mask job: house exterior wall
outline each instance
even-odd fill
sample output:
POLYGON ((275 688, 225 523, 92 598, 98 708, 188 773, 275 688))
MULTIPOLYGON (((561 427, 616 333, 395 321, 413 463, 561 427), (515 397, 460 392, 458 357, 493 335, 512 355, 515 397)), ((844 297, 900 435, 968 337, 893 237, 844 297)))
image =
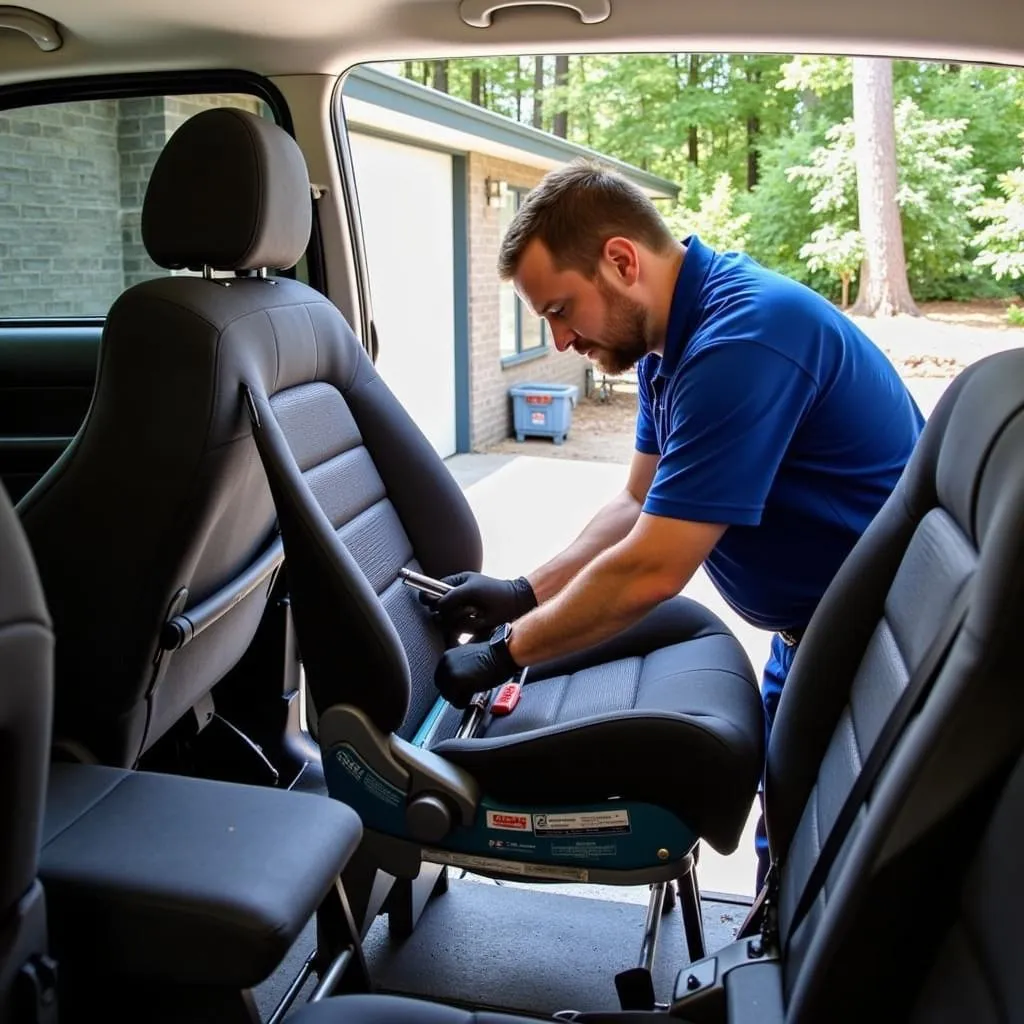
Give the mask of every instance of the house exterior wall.
POLYGON ((499 287, 496 265, 501 238, 499 228, 500 209, 487 205, 485 181, 488 177, 507 181, 511 187, 532 188, 546 173, 540 169, 478 153, 470 153, 467 160, 468 190, 468 229, 470 380, 470 428, 471 448, 478 450, 512 435, 512 404, 507 391, 515 384, 527 382, 564 383, 577 385, 581 399, 584 394, 587 362, 574 352, 558 353, 550 341, 544 354, 518 363, 503 363, 500 351, 499 287))

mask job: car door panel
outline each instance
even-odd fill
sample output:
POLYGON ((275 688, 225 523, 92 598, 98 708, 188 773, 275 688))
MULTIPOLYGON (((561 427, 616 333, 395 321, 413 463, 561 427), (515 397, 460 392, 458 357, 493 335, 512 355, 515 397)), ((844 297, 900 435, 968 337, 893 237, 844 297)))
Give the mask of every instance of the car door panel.
POLYGON ((93 394, 103 321, 97 319, 72 322, 13 324, 0 324, 0 476, 13 501, 19 500, 56 460, 75 434, 83 421, 93 394))

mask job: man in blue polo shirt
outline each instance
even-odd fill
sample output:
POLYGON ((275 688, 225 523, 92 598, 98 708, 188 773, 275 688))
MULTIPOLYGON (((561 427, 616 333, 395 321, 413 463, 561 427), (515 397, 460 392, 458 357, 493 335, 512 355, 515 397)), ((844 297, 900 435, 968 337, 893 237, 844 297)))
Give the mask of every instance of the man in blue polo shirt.
MULTIPOLYGON (((571 546, 527 577, 503 581, 472 573, 449 578, 457 586, 435 605, 444 623, 455 629, 504 629, 500 642, 464 645, 447 651, 436 671, 437 686, 449 700, 463 707, 474 693, 500 683, 516 668, 590 647, 638 621, 657 604, 679 593, 702 563, 722 597, 749 623, 774 633, 762 687, 769 728, 800 636, 837 569, 892 490, 919 436, 924 420, 889 360, 848 318, 815 292, 736 253, 716 253, 694 236, 678 242, 644 193, 625 178, 586 162, 553 171, 525 199, 503 241, 498 270, 537 314, 546 318, 559 352, 571 347, 613 374, 638 365, 639 391, 636 449, 625 490, 596 516, 571 546)), ((768 864, 762 823, 758 830, 759 880, 768 864)))

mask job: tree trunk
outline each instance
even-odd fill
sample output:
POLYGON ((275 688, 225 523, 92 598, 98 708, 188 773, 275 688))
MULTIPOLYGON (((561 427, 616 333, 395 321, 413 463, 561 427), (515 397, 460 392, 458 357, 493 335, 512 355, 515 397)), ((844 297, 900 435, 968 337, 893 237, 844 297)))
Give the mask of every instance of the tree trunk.
POLYGON ((567 106, 568 100, 564 91, 568 85, 569 75, 569 55, 555 55, 555 86, 562 90, 559 101, 559 109, 554 113, 552 121, 552 133, 566 140, 568 131, 568 111, 567 106))
POLYGON ((857 299, 852 313, 868 316, 920 315, 909 289, 900 212, 897 203, 897 173, 893 101, 892 61, 888 58, 854 57, 853 62, 853 102, 859 219, 865 247, 857 299))
POLYGON ((408 60, 403 62, 403 78, 414 80, 415 79, 414 68, 414 61, 408 60))
POLYGON ((433 88, 442 92, 447 93, 449 88, 448 75, 448 60, 435 60, 433 63, 433 88))
POLYGON ((544 80, 544 56, 536 56, 534 67, 533 112, 532 124, 535 128, 543 129, 543 102, 544 80))
POLYGON ((480 69, 474 68, 471 73, 471 94, 470 98, 472 103, 479 106, 483 105, 482 73, 480 69))
MULTIPOLYGON (((761 128, 760 119, 756 113, 748 114, 746 123, 747 135, 746 145, 747 155, 747 190, 752 191, 759 182, 759 137, 761 128)), ((762 79, 761 70, 752 71, 747 67, 746 75, 747 81, 754 85, 760 85, 762 79)))
POLYGON ((515 91, 516 107, 516 122, 522 122, 522 69, 521 58, 517 56, 516 59, 515 91))
POLYGON ((747 190, 752 191, 759 182, 759 157, 758 140, 760 132, 760 121, 758 117, 753 116, 747 118, 747 190))
MULTIPOLYGON (((698 126, 692 123, 688 129, 688 162, 696 168, 699 164, 699 153, 698 126)), ((699 85, 700 75, 700 60, 698 54, 689 54, 688 88, 696 89, 699 85)))
POLYGON ((841 308, 846 309, 849 304, 849 289, 851 277, 850 273, 843 273, 841 276, 841 308))

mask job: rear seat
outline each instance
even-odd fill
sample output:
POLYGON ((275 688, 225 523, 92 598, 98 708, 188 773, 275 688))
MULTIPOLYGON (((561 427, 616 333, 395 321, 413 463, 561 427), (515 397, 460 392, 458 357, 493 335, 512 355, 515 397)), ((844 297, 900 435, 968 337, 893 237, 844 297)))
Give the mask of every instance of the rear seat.
POLYGON ((224 1020, 248 1014, 249 989, 272 975, 314 913, 320 918, 317 971, 334 985, 346 969, 352 986, 369 987, 364 964, 338 878, 361 839, 360 819, 345 805, 313 795, 82 764, 53 764, 47 768, 52 720, 52 637, 43 595, 26 538, 5 493, 0 491, 0 843, 0 1022, 52 1021, 56 978, 63 1021, 101 1012, 108 1019, 191 1020, 214 1007, 224 1020))
MULTIPOLYGON (((108 1007, 118 986, 148 987, 170 1002, 176 989, 183 991, 183 1013, 190 1008, 192 987, 223 990, 217 998, 231 1001, 273 974, 316 910, 343 916, 341 907, 329 902, 341 872, 362 838, 360 819, 346 806, 312 794, 90 765, 56 764, 51 767, 39 871, 47 897, 51 949, 60 962, 62 995, 77 1006, 108 1007)), ((324 948, 320 956, 329 961, 344 951, 324 948)))

